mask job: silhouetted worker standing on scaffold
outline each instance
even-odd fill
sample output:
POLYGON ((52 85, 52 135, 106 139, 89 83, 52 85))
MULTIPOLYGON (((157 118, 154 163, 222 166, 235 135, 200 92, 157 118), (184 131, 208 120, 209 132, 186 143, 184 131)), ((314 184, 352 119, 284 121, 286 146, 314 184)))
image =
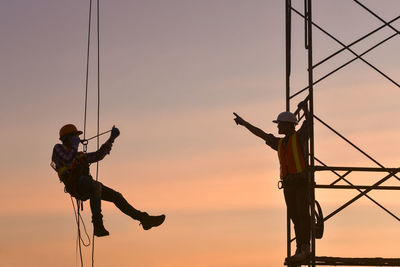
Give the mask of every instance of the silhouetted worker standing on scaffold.
POLYGON ((78 152, 79 143, 83 141, 78 137, 83 133, 77 130, 76 126, 72 124, 67 124, 61 128, 59 134, 62 144, 55 144, 52 156, 52 165, 58 173, 60 181, 64 183, 66 192, 77 199, 84 201, 90 198, 90 206, 92 214, 92 221, 94 228, 94 235, 99 237, 109 235, 109 232, 104 228, 101 210, 101 200, 113 202, 123 213, 140 222, 145 231, 153 227, 161 225, 165 219, 165 215, 153 216, 148 215, 148 213, 137 210, 129 204, 121 194, 93 179, 89 171, 89 167, 90 163, 98 162, 110 153, 114 140, 118 137, 120 133, 118 129, 113 126, 110 138, 97 151, 89 153, 78 152))
POLYGON ((310 255, 310 220, 307 171, 306 170, 307 164, 305 152, 307 147, 307 142, 309 138, 307 121, 309 116, 307 102, 303 101, 297 106, 304 110, 306 119, 298 131, 294 130, 298 122, 295 115, 290 112, 283 112, 279 114, 277 120, 272 121, 277 124, 279 134, 285 135, 284 138, 279 138, 271 134, 266 133, 262 130, 252 125, 235 113, 235 122, 239 125, 246 127, 250 132, 264 140, 272 149, 277 150, 280 163, 280 176, 284 191, 285 200, 289 216, 293 223, 295 231, 297 248, 294 256, 290 257, 289 261, 296 262, 306 260, 310 255))

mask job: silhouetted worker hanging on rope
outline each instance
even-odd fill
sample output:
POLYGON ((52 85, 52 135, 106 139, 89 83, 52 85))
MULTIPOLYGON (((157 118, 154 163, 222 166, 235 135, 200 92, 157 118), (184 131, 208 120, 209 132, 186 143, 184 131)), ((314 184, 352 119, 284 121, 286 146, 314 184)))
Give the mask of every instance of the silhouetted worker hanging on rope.
POLYGON ((277 120, 272 121, 277 124, 279 134, 285 135, 284 138, 279 138, 271 134, 266 133, 262 130, 252 125, 235 113, 236 118, 233 118, 237 124, 246 127, 250 132, 264 140, 272 149, 277 150, 280 163, 280 176, 284 190, 284 196, 289 216, 294 225, 297 247, 295 255, 290 258, 291 261, 300 261, 304 260, 310 256, 310 222, 309 203, 307 175, 306 166, 307 162, 305 153, 309 136, 308 131, 307 120, 309 115, 307 102, 303 101, 298 106, 304 110, 306 119, 298 131, 294 130, 297 123, 296 116, 290 112, 283 112, 279 114, 277 120))
POLYGON ((99 237, 109 235, 109 232, 104 228, 101 210, 101 200, 113 202, 122 212, 134 219, 139 221, 145 230, 161 225, 165 219, 165 215, 153 216, 148 215, 148 213, 137 210, 129 204, 121 194, 93 179, 89 171, 89 164, 102 160, 106 155, 110 153, 114 140, 118 137, 120 133, 118 129, 113 126, 110 138, 97 151, 89 153, 78 152, 78 147, 81 140, 79 137, 83 132, 77 130, 76 125, 68 124, 61 128, 59 134, 62 144, 55 144, 52 156, 53 165, 58 173, 60 180, 65 186, 65 191, 77 199, 84 201, 90 198, 90 206, 92 214, 92 221, 94 229, 94 235, 99 237))

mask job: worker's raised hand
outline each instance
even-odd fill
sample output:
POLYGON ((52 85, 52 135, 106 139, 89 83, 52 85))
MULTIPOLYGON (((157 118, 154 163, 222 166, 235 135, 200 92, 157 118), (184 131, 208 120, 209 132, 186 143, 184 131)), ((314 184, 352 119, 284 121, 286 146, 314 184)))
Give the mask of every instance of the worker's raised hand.
POLYGON ((234 121, 235 121, 237 125, 243 125, 245 124, 245 120, 239 116, 239 115, 234 112, 233 113, 235 116, 234 121))
POLYGON ((302 101, 298 104, 298 108, 301 109, 303 109, 305 112, 308 111, 308 98, 306 98, 306 99, 302 101))
POLYGON ((120 133, 119 129, 114 126, 113 126, 111 131, 111 135, 110 138, 113 143, 114 141, 120 134, 120 133))

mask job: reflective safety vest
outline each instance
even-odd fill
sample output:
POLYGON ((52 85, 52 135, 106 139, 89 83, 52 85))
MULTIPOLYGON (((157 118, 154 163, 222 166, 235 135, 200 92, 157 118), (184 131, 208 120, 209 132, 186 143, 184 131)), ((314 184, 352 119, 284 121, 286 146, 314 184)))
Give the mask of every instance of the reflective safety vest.
POLYGON ((289 138, 288 142, 284 148, 283 143, 283 139, 280 139, 278 143, 278 153, 280 164, 280 170, 281 168, 280 175, 281 179, 285 178, 289 174, 295 174, 300 173, 304 171, 306 167, 305 161, 301 146, 298 141, 297 134, 293 133, 289 138))

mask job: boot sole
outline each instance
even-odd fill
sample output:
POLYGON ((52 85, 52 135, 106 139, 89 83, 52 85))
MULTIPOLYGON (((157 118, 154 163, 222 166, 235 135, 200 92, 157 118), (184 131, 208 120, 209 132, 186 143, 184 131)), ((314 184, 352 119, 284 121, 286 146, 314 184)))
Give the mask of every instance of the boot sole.
POLYGON ((164 215, 160 215, 163 216, 161 221, 157 224, 156 224, 149 226, 145 226, 142 224, 144 230, 148 230, 152 228, 152 227, 156 227, 161 225, 165 220, 166 216, 164 215))

